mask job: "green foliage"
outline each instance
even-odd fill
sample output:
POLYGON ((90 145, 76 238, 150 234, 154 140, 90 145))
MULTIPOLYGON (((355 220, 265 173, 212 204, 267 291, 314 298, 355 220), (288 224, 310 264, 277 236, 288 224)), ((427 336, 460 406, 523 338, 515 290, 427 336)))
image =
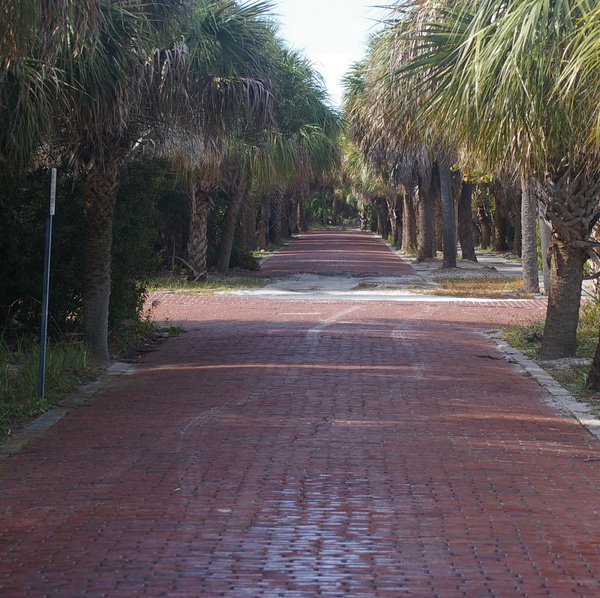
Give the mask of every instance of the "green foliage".
MULTIPOLYGON (((0 309, 3 316, 0 327, 12 317, 28 327, 38 326, 41 318, 41 303, 47 196, 47 171, 43 169, 19 176, 2 176, 0 182, 0 265, 0 309)), ((53 220, 50 320, 51 329, 72 329, 79 324, 81 306, 81 248, 83 243, 82 224, 82 205, 79 187, 66 169, 61 168, 57 184, 56 214, 53 220)))
MULTIPOLYGON (((147 282, 158 270, 161 259, 168 260, 172 242, 180 247, 187 232, 187 197, 176 187, 164 161, 154 160, 141 160, 124 167, 115 211, 110 316, 112 326, 119 326, 123 320, 140 317, 147 282)), ((41 303, 46 211, 47 171, 43 169, 16 177, 2 176, 0 183, 0 264, 0 328, 13 318, 30 329, 38 327, 41 320, 41 303)), ((79 330, 81 323, 83 212, 80 187, 70 171, 64 165, 59 171, 56 212, 53 223, 50 299, 50 332, 79 330)))
POLYGON ((331 222, 332 212, 332 200, 328 193, 323 194, 316 194, 311 197, 303 199, 303 203, 309 223, 313 224, 317 223, 325 225, 331 222))
POLYGON ((147 282, 158 270, 160 263, 160 252, 157 248, 160 214, 157 207, 160 198, 172 188, 173 183, 166 174, 167 163, 159 160, 146 159, 133 162, 123 168, 117 200, 113 230, 113 272, 110 308, 109 312, 111 325, 116 326, 126 319, 136 319, 140 316, 144 301, 147 282))
MULTIPOLYGON (((600 295, 582 303, 579 316, 577 334, 577 356, 593 358, 598 338, 598 328, 600 320, 600 295)), ((503 334, 510 345, 516 347, 530 357, 535 357, 539 351, 544 331, 544 324, 540 322, 508 327, 503 334)))
POLYGON ((38 397, 39 349, 39 343, 30 337, 21 336, 10 341, 0 336, 0 443, 10 432, 51 408, 62 396, 84 382, 92 378, 95 372, 90 366, 85 348, 82 342, 61 341, 48 344, 45 385, 45 397, 38 397))

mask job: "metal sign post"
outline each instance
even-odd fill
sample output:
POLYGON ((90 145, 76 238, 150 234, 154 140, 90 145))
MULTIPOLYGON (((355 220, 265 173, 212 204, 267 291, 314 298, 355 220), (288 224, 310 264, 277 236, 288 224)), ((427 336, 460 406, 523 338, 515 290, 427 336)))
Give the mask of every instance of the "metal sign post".
POLYGON ((40 357, 38 387, 38 396, 43 398, 45 390, 45 378, 47 346, 48 315, 49 295, 50 271, 52 236, 52 220, 55 213, 57 169, 52 167, 49 171, 48 198, 48 207, 46 221, 46 234, 43 283, 42 310, 42 319, 40 341, 40 357))

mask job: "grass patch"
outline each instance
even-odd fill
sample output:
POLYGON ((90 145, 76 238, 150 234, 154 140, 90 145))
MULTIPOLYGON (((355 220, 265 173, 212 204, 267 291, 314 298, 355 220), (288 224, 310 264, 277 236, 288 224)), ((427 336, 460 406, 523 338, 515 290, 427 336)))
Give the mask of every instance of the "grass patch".
POLYGON ((47 350, 47 357, 45 381, 45 395, 38 398, 39 360, 40 347, 38 342, 31 338, 21 337, 9 342, 0 337, 0 442, 3 442, 12 431, 20 428, 39 415, 53 407, 63 396, 96 376, 98 371, 90 362, 83 342, 73 341, 62 341, 49 343, 47 350))
POLYGON ((531 324, 510 326, 504 329, 503 336, 507 343, 511 346, 517 349, 530 358, 534 358, 537 354, 539 350, 543 336, 544 326, 543 322, 529 323, 531 324))
MULTIPOLYGON (((90 359, 83 341, 62 339, 48 343, 44 397, 38 397, 40 340, 27 333, 19 332, 8 338, 8 333, 0 337, 0 443, 4 442, 8 436, 24 427, 37 417, 57 405, 65 396, 84 384, 96 378, 104 370, 90 359)), ((164 338, 185 332, 182 327, 169 325, 160 326, 152 322, 149 313, 140 321, 134 321, 111 332, 109 342, 112 359, 131 360, 139 358, 142 353, 151 350, 164 338)))
POLYGON ((436 282, 441 288, 430 290, 434 294, 439 295, 461 297, 494 298, 530 298, 532 295, 524 293, 522 279, 518 277, 452 277, 436 278, 436 282))
MULTIPOLYGON (((589 366, 581 363, 581 360, 574 359, 572 360, 558 360, 554 366, 551 361, 544 364, 546 371, 562 386, 568 389, 576 398, 600 409, 600 398, 597 393, 589 391, 585 384, 589 366)), ((596 298, 583 304, 580 311, 577 334, 577 357, 592 359, 598 340, 598 323, 600 319, 600 298, 596 298)), ((544 330, 544 322, 519 325, 504 328, 503 336, 507 343, 531 358, 535 358, 540 348, 544 330)))
MULTIPOLYGON (((582 357, 593 358, 598 338, 598 323, 600 319, 600 299, 584 303, 581 307, 577 333, 577 356, 582 357)), ((530 357, 535 357, 540 349, 544 331, 544 322, 538 322, 508 327, 504 329, 503 336, 508 343, 530 357)))
POLYGON ((207 294, 208 295, 218 292, 239 290, 257 288, 261 288, 272 282, 270 278, 265 278, 249 276, 231 277, 222 277, 210 276, 206 280, 194 282, 188 280, 184 277, 169 274, 158 278, 152 281, 148 287, 148 291, 158 291, 190 294, 191 293, 207 294))

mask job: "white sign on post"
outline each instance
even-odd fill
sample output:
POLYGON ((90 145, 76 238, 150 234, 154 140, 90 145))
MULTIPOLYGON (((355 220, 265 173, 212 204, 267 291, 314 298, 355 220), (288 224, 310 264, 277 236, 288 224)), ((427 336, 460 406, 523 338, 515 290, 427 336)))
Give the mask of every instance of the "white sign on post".
POLYGON ((56 191, 57 169, 52 167, 51 171, 50 192, 50 196, 49 213, 51 216, 55 216, 56 195, 56 191))

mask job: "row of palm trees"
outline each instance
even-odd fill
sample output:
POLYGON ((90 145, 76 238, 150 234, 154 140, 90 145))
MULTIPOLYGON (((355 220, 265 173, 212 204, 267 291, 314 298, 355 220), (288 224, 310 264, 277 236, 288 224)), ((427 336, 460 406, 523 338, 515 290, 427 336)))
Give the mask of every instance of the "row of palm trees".
MULTIPOLYGON (((549 299, 540 358, 551 359, 574 355, 584 264, 597 253, 598 244, 592 236, 600 215, 600 111, 597 99, 600 91, 600 3, 583 0, 552 1, 548 0, 405 0, 392 7, 384 27, 371 39, 365 61, 355 65, 346 82, 346 110, 356 151, 371 171, 409 195, 418 194, 418 218, 430 221, 432 179, 436 179, 442 203, 444 233, 444 265, 455 265, 456 237, 451 178, 458 167, 467 182, 471 173, 484 172, 521 187, 524 278, 531 291, 537 289, 536 238, 535 220, 539 210, 551 227, 551 241, 546 257, 550 267, 549 299)), ((421 253, 431 246, 426 225, 419 227, 421 253)))
POLYGON ((206 225, 215 189, 226 186, 232 196, 219 268, 228 269, 234 227, 241 206, 251 195, 276 189, 282 194, 310 186, 338 160, 337 140, 339 117, 327 106, 323 85, 303 56, 286 48, 278 38, 269 2, 242 3, 234 0, 59 0, 49 3, 30 0, 6 0, 0 20, 0 162, 5 169, 21 170, 44 163, 52 164, 67 156, 81 178, 83 189, 85 244, 83 298, 84 329, 87 346, 94 357, 108 359, 108 310, 111 285, 112 225, 121 164, 141 153, 167 156, 190 191, 190 229, 188 253, 185 262, 198 278, 206 273, 206 225))

